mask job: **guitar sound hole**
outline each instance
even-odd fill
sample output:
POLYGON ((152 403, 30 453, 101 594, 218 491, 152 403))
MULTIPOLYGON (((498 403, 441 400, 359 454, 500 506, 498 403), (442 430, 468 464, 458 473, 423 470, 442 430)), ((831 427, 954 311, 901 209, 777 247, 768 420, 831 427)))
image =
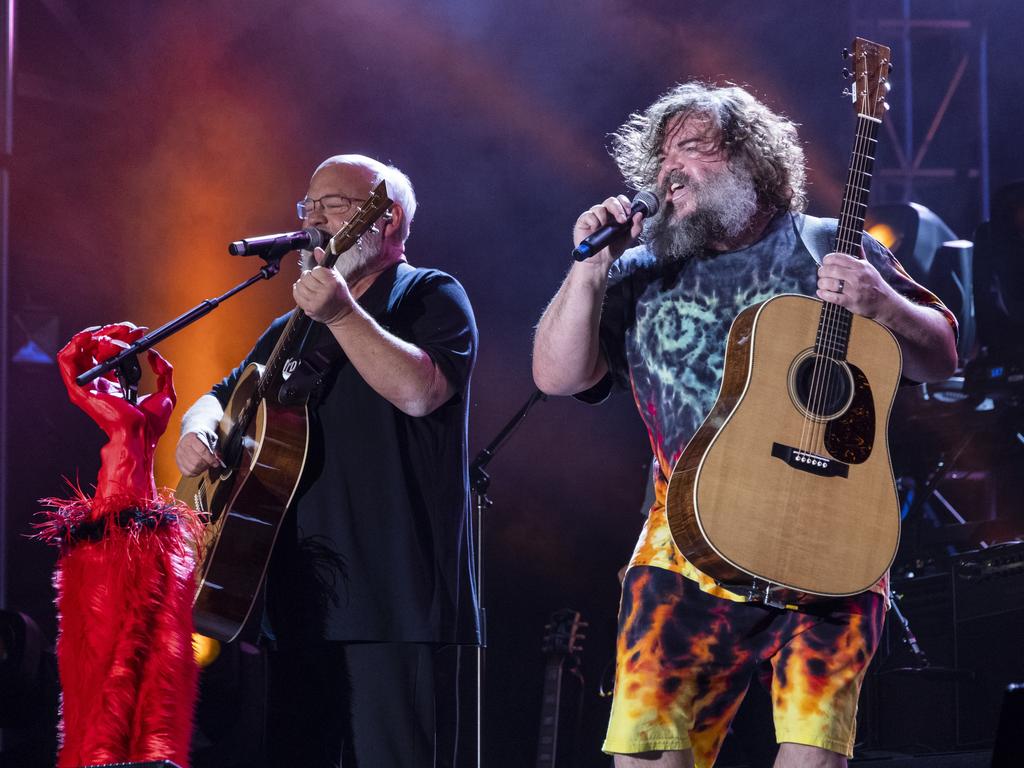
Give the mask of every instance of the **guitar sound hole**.
POLYGON ((829 358, 816 355, 812 353, 803 358, 792 373, 791 383, 795 397, 800 406, 814 418, 826 419, 833 418, 844 410, 848 404, 852 395, 852 383, 848 370, 842 363, 829 358))

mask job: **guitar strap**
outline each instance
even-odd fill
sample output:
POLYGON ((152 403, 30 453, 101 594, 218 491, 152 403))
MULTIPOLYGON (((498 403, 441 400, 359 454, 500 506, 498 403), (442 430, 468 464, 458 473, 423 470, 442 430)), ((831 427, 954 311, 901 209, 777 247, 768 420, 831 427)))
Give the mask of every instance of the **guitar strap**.
POLYGON ((295 363, 286 381, 282 382, 277 398, 282 405, 298 405, 305 404, 315 408, 325 394, 325 386, 343 354, 338 344, 323 324, 311 322, 294 358, 295 363))
POLYGON ((794 214, 794 224, 801 240, 817 264, 821 264, 824 256, 833 251, 836 231, 836 224, 834 219, 825 219, 804 214, 794 214))

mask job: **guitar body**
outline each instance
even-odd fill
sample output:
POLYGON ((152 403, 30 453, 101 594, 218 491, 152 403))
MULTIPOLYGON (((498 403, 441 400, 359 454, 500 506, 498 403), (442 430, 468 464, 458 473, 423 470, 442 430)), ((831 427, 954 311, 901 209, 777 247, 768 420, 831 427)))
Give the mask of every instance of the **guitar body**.
POLYGON ((175 490, 178 498, 211 517, 204 534, 204 558, 197 576, 199 583, 193 611, 197 632, 227 642, 235 639, 248 618, 261 585, 276 538, 301 477, 309 441, 309 428, 305 406, 283 406, 263 398, 243 432, 239 428, 239 413, 253 397, 264 368, 253 363, 242 373, 217 430, 218 446, 223 446, 230 467, 213 469, 194 477, 183 477, 175 490))
POLYGON ((667 516, 675 543, 693 565, 725 586, 744 592, 761 581, 782 587, 792 601, 854 594, 867 590, 885 573, 895 556, 899 538, 899 504, 889 457, 886 427, 901 372, 901 355, 894 336, 878 323, 852 314, 846 359, 831 364, 815 357, 816 330, 824 302, 804 296, 782 295, 743 310, 730 329, 721 388, 716 404, 686 447, 671 476, 667 494, 667 516), (817 397, 818 407, 807 406, 817 397))

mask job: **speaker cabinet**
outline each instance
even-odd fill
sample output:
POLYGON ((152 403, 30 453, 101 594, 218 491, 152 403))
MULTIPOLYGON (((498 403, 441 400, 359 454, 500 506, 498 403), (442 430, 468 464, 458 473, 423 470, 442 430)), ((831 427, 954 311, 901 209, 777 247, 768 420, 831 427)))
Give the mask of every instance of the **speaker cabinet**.
POLYGON ((910 650, 898 617, 891 611, 865 686, 861 735, 870 749, 936 751, 990 747, 994 741, 1004 689, 1011 683, 1024 677, 1024 544, 1017 542, 957 556, 940 572, 892 581, 898 607, 906 618, 928 663, 924 665, 910 650))

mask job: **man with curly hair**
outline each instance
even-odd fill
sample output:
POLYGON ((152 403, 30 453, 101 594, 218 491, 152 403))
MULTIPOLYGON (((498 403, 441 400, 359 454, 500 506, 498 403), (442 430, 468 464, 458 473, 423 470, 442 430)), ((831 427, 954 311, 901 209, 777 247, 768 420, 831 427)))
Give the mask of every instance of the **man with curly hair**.
MULTIPOLYGON (((654 458, 655 499, 625 575, 620 610, 615 691, 604 751, 615 755, 615 766, 711 766, 754 674, 771 688, 779 766, 844 767, 854 742, 856 705, 863 676, 876 647, 885 614, 886 580, 861 595, 819 602, 800 612, 747 602, 695 568, 673 545, 665 513, 667 477, 718 395, 730 322, 743 308, 782 293, 800 293, 831 301, 888 326, 901 345, 905 376, 918 382, 947 378, 956 366, 956 320, 935 296, 912 280, 883 246, 865 236, 863 259, 827 252, 837 223, 804 215, 804 158, 793 122, 773 112, 742 88, 692 82, 678 85, 612 135, 613 155, 628 185, 657 195, 659 212, 643 221, 635 215, 628 235, 643 244, 628 250, 625 236, 584 261, 575 263, 538 324, 533 357, 534 380, 543 391, 597 403, 616 389, 631 389, 649 434, 654 458)), ((590 208, 577 219, 573 235, 576 244, 608 222, 628 223, 630 200, 618 195, 590 208)))

